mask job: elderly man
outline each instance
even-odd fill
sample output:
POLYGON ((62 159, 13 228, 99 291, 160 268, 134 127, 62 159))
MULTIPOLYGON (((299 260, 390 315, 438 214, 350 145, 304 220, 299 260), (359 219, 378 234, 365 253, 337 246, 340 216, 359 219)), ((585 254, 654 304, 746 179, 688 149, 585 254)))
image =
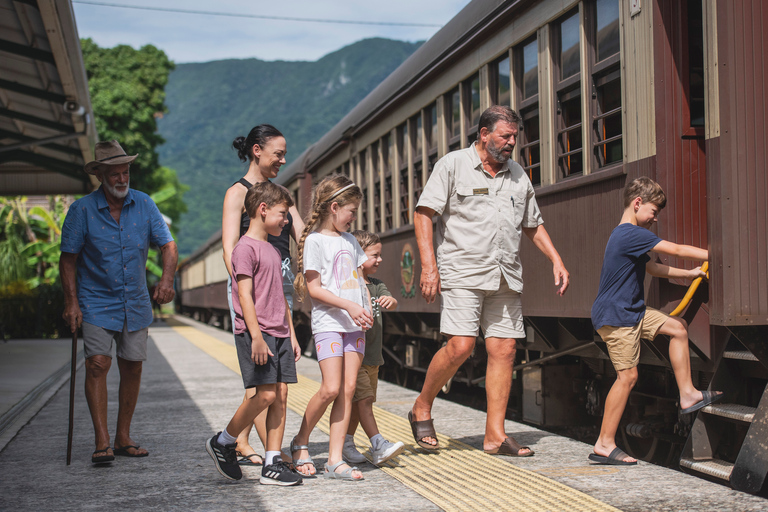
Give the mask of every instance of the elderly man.
POLYGON ((178 257, 177 247, 163 218, 153 200, 146 194, 129 188, 130 164, 138 155, 128 156, 117 141, 97 143, 95 150, 95 160, 86 164, 85 171, 96 176, 102 185, 94 192, 74 202, 69 209, 62 231, 60 271, 65 297, 64 317, 73 332, 82 324, 86 369, 85 391, 94 427, 96 449, 92 456, 92 463, 110 462, 118 455, 141 458, 148 455, 147 450, 139 447, 130 436, 130 426, 139 392, 143 362, 146 358, 148 327, 153 318, 147 285, 145 268, 150 242, 161 248, 163 264, 162 276, 152 296, 159 303, 169 303, 174 297, 173 280, 178 257), (111 365, 112 340, 115 341, 120 375, 119 404, 116 433, 112 449, 107 423, 107 394, 106 377, 111 365))
POLYGON ((452 152, 438 161, 417 204, 414 221, 422 268, 420 285, 423 297, 430 303, 442 293, 441 332, 448 337, 446 345, 435 354, 428 369, 423 388, 408 416, 415 440, 422 448, 434 450, 440 448, 431 417, 432 404, 438 392, 472 353, 479 327, 483 330, 488 358, 486 375, 487 415, 484 445, 486 453, 526 457, 534 453, 505 434, 504 422, 515 358, 515 339, 525 337, 521 305, 523 286, 519 248, 522 231, 553 263, 556 290, 561 296, 569 285, 569 275, 545 228, 534 195, 532 184, 520 165, 510 160, 521 120, 516 112, 507 107, 493 106, 480 115, 478 140, 468 148, 452 152), (437 259, 433 248, 433 218, 438 214, 437 259))

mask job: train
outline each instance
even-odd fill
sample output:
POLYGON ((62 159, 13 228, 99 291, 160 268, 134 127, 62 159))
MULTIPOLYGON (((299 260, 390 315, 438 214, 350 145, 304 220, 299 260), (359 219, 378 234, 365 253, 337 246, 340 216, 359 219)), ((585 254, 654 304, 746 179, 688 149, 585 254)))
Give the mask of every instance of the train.
MULTIPOLYGON (((329 173, 344 173, 362 188, 364 196, 354 228, 378 232, 384 244, 379 274, 399 301, 398 310, 384 313, 385 374, 398 383, 418 386, 433 354, 445 343, 439 329, 439 304, 427 304, 419 294, 420 260, 413 227, 414 207, 437 159, 475 141, 479 114, 494 103, 508 105, 521 115, 522 124, 514 156, 529 175, 548 231, 571 275, 571 287, 563 297, 556 297, 550 263, 526 240, 521 247, 524 275, 523 311, 527 336, 519 341, 508 417, 544 427, 598 425, 604 400, 615 376, 606 348, 591 326, 590 310, 596 295, 605 244, 622 211, 621 193, 628 180, 647 175, 663 186, 669 200, 655 230, 663 240, 709 248, 709 277, 686 303, 687 283, 647 278, 646 303, 668 313, 677 308, 689 325, 693 380, 699 388, 724 390, 727 403, 707 407, 696 415, 680 415, 666 339, 644 340, 638 381, 622 419, 619 442, 636 458, 672 466, 746 492, 766 494, 768 466, 768 275, 767 141, 764 72, 768 48, 761 33, 765 12, 762 0, 473 0, 313 145, 279 173, 276 182, 289 188, 302 215, 309 210, 312 186, 329 173)), ((219 234, 211 237, 180 269, 180 299, 183 312, 230 328, 226 299, 226 277, 219 234)), ((481 395, 486 359, 480 339, 473 355, 442 390, 448 394, 455 382, 481 395)), ((293 317, 304 344, 309 338, 309 305, 298 302, 293 317)), ((661 263, 690 268, 692 263, 664 256, 661 263)))

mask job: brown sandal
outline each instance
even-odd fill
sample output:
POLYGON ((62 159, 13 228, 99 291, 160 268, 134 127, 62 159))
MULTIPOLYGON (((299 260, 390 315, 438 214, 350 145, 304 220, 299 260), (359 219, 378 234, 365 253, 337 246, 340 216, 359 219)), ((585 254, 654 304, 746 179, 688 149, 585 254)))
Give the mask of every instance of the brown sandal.
POLYGON ((433 419, 418 421, 413 419, 412 411, 409 411, 408 416, 408 421, 410 422, 414 439, 419 446, 427 450, 435 451, 439 449, 439 441, 437 441, 437 435, 433 423, 433 419), (431 444, 423 440, 428 437, 432 437, 436 440, 436 444, 431 444))
POLYGON ((534 453, 528 446, 521 446, 515 439, 507 437, 499 447, 491 450, 484 450, 485 454, 496 455, 503 455, 517 457, 529 457, 534 455, 534 453), (527 449, 530 453, 522 454, 518 453, 523 449, 527 449))

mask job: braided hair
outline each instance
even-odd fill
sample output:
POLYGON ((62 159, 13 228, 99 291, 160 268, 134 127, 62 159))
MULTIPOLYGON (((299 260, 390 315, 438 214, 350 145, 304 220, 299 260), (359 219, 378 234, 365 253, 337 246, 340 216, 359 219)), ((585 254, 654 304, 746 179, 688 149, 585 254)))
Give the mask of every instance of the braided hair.
POLYGON ((302 302, 307 290, 303 264, 303 256, 304 244, 307 236, 325 221, 331 213, 331 204, 336 203, 341 207, 354 202, 359 203, 363 196, 361 190, 346 176, 339 174, 335 174, 326 177, 316 186, 313 192, 312 208, 306 220, 305 227, 298 242, 298 271, 294 284, 297 299, 302 302))

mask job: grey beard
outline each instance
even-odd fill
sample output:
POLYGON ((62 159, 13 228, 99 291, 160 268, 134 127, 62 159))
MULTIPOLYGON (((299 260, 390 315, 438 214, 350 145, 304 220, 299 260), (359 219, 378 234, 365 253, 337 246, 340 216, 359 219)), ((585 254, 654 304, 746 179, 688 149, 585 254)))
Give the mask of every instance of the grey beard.
POLYGON ((486 149, 496 162, 503 164, 507 162, 511 156, 511 154, 507 155, 502 152, 501 149, 494 146, 490 144, 486 145, 486 149))
POLYGON ((121 191, 116 188, 111 186, 105 182, 104 186, 111 195, 119 199, 122 199, 126 197, 129 190, 130 183, 128 181, 124 190, 125 191, 121 191))

